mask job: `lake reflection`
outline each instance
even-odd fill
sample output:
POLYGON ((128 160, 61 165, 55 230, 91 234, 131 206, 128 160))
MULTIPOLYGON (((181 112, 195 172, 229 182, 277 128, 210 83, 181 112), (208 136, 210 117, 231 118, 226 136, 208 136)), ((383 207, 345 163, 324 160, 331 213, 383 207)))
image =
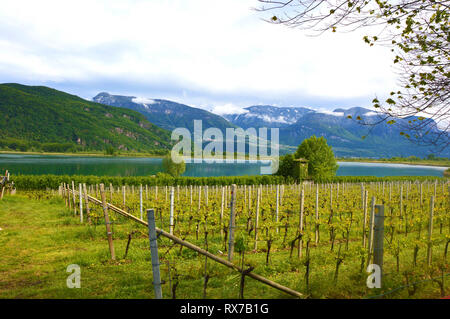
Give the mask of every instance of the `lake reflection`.
MULTIPOLYGON (((13 174, 32 174, 36 175, 43 174, 69 175, 126 176, 141 176, 152 175, 163 171, 161 158, 103 157, 61 156, 21 155, 11 154, 0 154, 0 171, 7 169, 13 174)), ((338 162, 339 168, 337 172, 337 176, 442 176, 445 167, 417 166, 398 164, 370 163, 338 162)), ((187 163, 184 176, 227 176, 260 175, 260 166, 267 166, 267 163, 247 163, 187 163)))

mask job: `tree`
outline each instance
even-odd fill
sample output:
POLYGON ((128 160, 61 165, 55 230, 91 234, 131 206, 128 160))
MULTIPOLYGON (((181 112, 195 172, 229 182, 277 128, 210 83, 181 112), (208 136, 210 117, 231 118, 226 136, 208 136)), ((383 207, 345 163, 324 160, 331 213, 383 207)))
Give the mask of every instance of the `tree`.
POLYGON ((328 178, 334 176, 335 176, 338 166, 333 152, 331 147, 327 143, 326 139, 323 137, 318 138, 315 136, 311 136, 310 138, 306 139, 299 145, 297 150, 294 154, 294 158, 303 158, 308 160, 308 173, 309 177, 316 179, 328 178))
POLYGON ((292 154, 287 154, 285 155, 280 157, 279 162, 279 167, 277 172, 276 175, 285 176, 283 177, 291 176, 297 179, 299 178, 298 165, 294 160, 294 155, 292 154))
POLYGON ((163 160, 162 164, 165 172, 174 177, 180 176, 181 175, 185 172, 186 166, 184 161, 178 164, 173 161, 170 155, 167 155, 167 156, 163 158, 163 160))
POLYGON ((110 145, 107 145, 105 150, 105 154, 107 155, 111 155, 114 156, 116 155, 116 151, 114 147, 110 145))
POLYGON ((340 30, 348 31, 371 26, 374 34, 364 36, 363 40, 369 45, 380 44, 388 46, 395 54, 393 62, 398 68, 399 80, 402 90, 389 93, 389 98, 380 102, 376 96, 372 102, 374 107, 380 111, 378 120, 370 122, 361 117, 354 119, 365 125, 374 126, 382 122, 399 125, 402 129, 400 134, 419 144, 435 146, 438 150, 442 150, 450 144, 450 99, 450 39, 449 32, 450 0, 292 0, 257 0, 263 5, 257 10, 270 13, 271 17, 266 19, 272 23, 305 29, 317 33, 340 30))
POLYGON ((307 173, 309 178, 317 179, 326 178, 334 176, 338 167, 331 147, 327 145, 326 139, 322 137, 318 138, 313 136, 308 139, 305 139, 298 147, 297 151, 293 154, 288 154, 280 157, 278 175, 286 177, 292 177, 296 179, 303 178, 306 176, 300 176, 300 163, 294 160, 301 158, 308 160, 308 166, 307 173))

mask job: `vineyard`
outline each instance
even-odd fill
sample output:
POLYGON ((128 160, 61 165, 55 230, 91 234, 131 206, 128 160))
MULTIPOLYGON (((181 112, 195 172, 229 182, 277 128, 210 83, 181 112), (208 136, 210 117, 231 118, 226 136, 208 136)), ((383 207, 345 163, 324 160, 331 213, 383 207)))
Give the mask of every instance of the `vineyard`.
MULTIPOLYGON (((126 263, 133 270, 133 263, 147 262, 148 272, 151 273, 147 223, 147 209, 154 209, 158 236, 159 261, 161 269, 162 294, 164 298, 319 298, 424 298, 445 296, 449 294, 447 286, 449 271, 447 256, 450 239, 450 188, 447 179, 432 181, 380 181, 365 183, 322 183, 304 182, 300 184, 223 186, 181 186, 117 185, 62 183, 57 190, 22 191, 26 196, 43 201, 57 198, 65 206, 66 214, 104 242, 105 257, 113 263, 126 263), (366 282, 368 276, 367 265, 374 263, 374 219, 381 205, 384 211, 383 284, 381 288, 368 289, 366 282), (108 232, 105 236, 105 219, 108 232)), ((151 280, 147 284, 149 297, 154 298, 151 280)))

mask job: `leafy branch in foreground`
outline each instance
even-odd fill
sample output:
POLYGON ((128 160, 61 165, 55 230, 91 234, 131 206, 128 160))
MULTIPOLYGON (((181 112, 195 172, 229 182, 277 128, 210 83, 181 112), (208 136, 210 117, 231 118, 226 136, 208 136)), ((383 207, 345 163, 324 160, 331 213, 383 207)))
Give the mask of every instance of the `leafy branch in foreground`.
POLYGON ((360 28, 370 27, 374 34, 364 36, 363 40, 369 45, 380 44, 390 47, 395 54, 393 62, 398 68, 399 80, 402 90, 392 91, 384 102, 375 98, 372 102, 374 107, 380 111, 378 120, 369 122, 360 117, 357 121, 363 124, 374 126, 382 122, 399 125, 402 129, 401 135, 417 143, 432 146, 443 151, 450 143, 449 131, 450 121, 450 105, 449 100, 450 72, 449 17, 450 1, 446 0, 337 0, 333 1, 327 0, 258 0, 262 5, 255 10, 271 13, 265 20, 274 24, 281 24, 306 30, 318 35, 326 31, 336 32, 336 30, 353 31, 360 28))

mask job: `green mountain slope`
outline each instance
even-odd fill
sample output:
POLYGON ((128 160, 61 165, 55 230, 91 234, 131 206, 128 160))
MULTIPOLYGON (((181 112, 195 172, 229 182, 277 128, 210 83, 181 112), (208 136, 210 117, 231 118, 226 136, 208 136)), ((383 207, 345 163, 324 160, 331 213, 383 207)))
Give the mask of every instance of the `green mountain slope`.
POLYGON ((149 122, 143 115, 134 111, 91 102, 76 96, 43 86, 28 86, 17 84, 0 84, 0 148, 20 150, 38 150, 62 152, 69 151, 101 151, 107 149, 114 149, 123 152, 148 152, 158 154, 165 153, 170 147, 170 133, 149 122))

